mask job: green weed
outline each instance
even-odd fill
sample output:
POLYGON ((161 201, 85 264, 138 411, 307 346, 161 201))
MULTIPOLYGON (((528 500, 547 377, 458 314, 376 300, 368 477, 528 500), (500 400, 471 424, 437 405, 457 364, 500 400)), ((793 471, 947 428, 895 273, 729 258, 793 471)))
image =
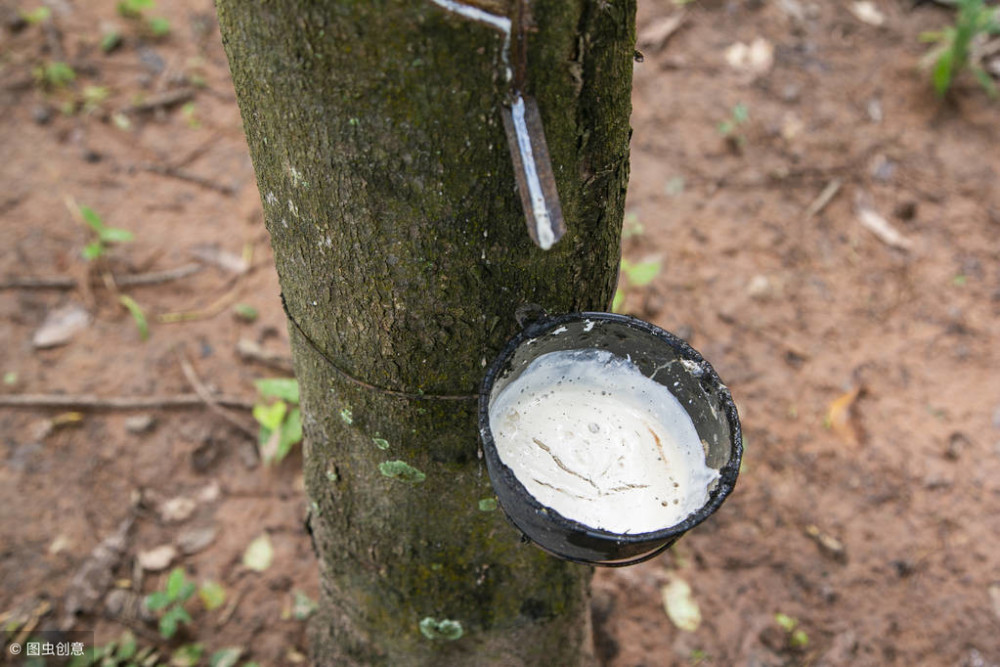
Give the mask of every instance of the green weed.
POLYGON ((652 282, 661 270, 661 264, 659 260, 651 260, 634 262, 622 257, 620 268, 619 286, 616 290, 612 303, 612 312, 620 313, 628 291, 634 288, 644 287, 652 282))
POLYGON ((303 437, 301 412, 299 406, 299 388, 296 380, 289 378, 258 379, 255 384, 262 399, 253 407, 253 416, 260 425, 259 438, 259 447, 262 460, 267 465, 281 461, 303 437))
POLYGON ((149 330, 148 321, 144 311, 138 303, 131 297, 127 295, 119 295, 119 303, 128 310, 139 331, 141 340, 146 341, 149 337, 149 330))
POLYGON ((33 26, 44 22, 51 17, 51 9, 45 6, 41 6, 33 10, 20 10, 19 13, 20 17, 33 26))
POLYGON ((131 631, 126 630, 118 639, 101 646, 96 646, 91 650, 84 646, 84 655, 74 657, 69 663, 70 667, 89 667, 93 666, 108 667, 152 667, 163 663, 156 647, 151 646, 140 648, 134 635, 131 631))
POLYGON ((977 38, 1000 34, 1000 10, 987 6, 983 0, 957 0, 957 11, 955 24, 938 31, 921 33, 920 37, 921 41, 936 44, 925 56, 920 63, 931 71, 931 82, 938 96, 945 96, 956 76, 964 69, 968 69, 991 98, 997 98, 1000 93, 996 84, 985 70, 970 58, 972 47, 977 38))
POLYGON ((145 602, 148 609, 155 612, 162 612, 159 619, 159 631, 162 637, 169 639, 173 637, 182 624, 190 623, 192 619, 184 608, 184 604, 196 591, 197 587, 194 582, 187 579, 183 568, 177 567, 172 570, 167 579, 164 589, 160 591, 155 591, 146 597, 145 602))
POLYGON ((720 135, 735 148, 740 149, 745 145, 746 139, 741 128, 749 122, 749 114, 748 107, 742 103, 738 103, 732 109, 729 117, 718 124, 717 129, 720 135))
POLYGON ((88 85, 83 88, 81 95, 81 108, 84 113, 89 115, 99 111, 102 104, 108 97, 110 93, 109 88, 101 86, 88 85))
POLYGON ((786 632, 788 645, 794 648, 805 648, 809 642, 809 636, 799 626, 799 621, 796 619, 783 613, 777 613, 775 616, 775 622, 786 632))
POLYGON ((91 208, 84 206, 80 206, 79 211, 84 221, 94 234, 94 240, 86 245, 81 253, 86 260, 95 260, 105 255, 111 244, 117 243, 130 242, 135 238, 130 231, 105 225, 102 218, 91 208))
POLYGON ((188 102, 181 107, 181 115, 186 125, 191 129, 198 129, 201 127, 201 123, 198 117, 196 104, 193 102, 188 102))
POLYGON ((253 322, 257 320, 259 316, 258 311, 253 307, 244 303, 238 303, 233 306, 233 314, 240 320, 247 322, 253 322))
POLYGON ((645 231, 644 227, 637 214, 629 212, 624 215, 622 231, 622 239, 625 240, 643 235, 645 231))
POLYGON ((120 0, 117 5, 117 13, 124 18, 139 22, 150 35, 157 38, 162 38, 169 34, 171 28, 168 19, 161 17, 146 17, 147 10, 154 10, 156 6, 155 0, 120 0))
POLYGON ((35 67, 33 71, 34 76, 37 82, 44 87, 56 89, 66 87, 76 79, 76 73, 74 69, 65 62, 55 61, 35 67))

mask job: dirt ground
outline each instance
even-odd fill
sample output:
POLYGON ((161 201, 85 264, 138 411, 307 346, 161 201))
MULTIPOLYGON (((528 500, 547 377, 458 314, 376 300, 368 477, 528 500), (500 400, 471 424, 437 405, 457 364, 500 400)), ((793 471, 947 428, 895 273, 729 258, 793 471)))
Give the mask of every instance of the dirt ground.
MULTIPOLYGON (((953 13, 933 4, 876 0, 884 22, 878 27, 850 12, 853 3, 794 0, 695 0, 664 44, 665 20, 681 11, 669 0, 640 0, 639 28, 644 61, 635 65, 632 160, 626 258, 659 258, 663 268, 649 286, 628 289, 624 308, 686 338, 710 360, 738 400, 747 451, 738 489, 718 514, 652 563, 596 573, 593 604, 598 653, 609 667, 680 665, 999 665, 1000 658, 1000 110, 968 76, 941 102, 916 64, 926 48, 917 35, 951 22, 953 13), (701 617, 675 623, 665 610, 662 589, 681 590, 685 581, 701 617)), ((0 174, 0 283, 0 395, 87 394, 132 398, 193 394, 196 384, 248 403, 255 399, 254 379, 286 375, 287 338, 258 197, 210 1, 180 0, 146 12, 170 19, 170 35, 155 40, 141 21, 120 18, 112 1, 49 0, 50 20, 22 25, 15 12, 38 4, 0 1, 0 174), (75 212, 82 204, 135 236, 91 263, 80 257, 91 236, 75 212), (42 350, 32 344, 44 322, 56 312, 90 315, 67 343, 42 350), (32 68, 55 59, 71 63, 77 76, 67 87, 47 90, 33 79, 32 68), (150 334, 146 342, 117 295, 128 295, 145 311, 150 334), (105 55, 99 41, 112 28, 122 32, 122 45, 105 55), (237 303, 259 312, 251 322, 234 315, 237 303), (153 284, 129 286, 126 276, 152 274, 153 284)), ((258 465, 249 411, 232 407, 232 423, 206 408, 85 410, 0 407, 0 608, 5 621, 50 626, 74 620, 107 644, 128 629, 167 660, 171 649, 197 640, 210 652, 233 645, 260 665, 304 663, 304 597, 316 598, 318 577, 302 522, 305 508, 298 450, 277 467, 258 465), (189 603, 194 620, 170 643, 140 618, 139 596, 163 588, 168 569, 178 565, 194 580, 222 583, 228 599, 214 612, 189 603), (275 552, 270 566, 259 572, 244 565, 244 551, 263 534, 275 552), (95 560, 90 552, 132 519, 126 538, 95 560)))

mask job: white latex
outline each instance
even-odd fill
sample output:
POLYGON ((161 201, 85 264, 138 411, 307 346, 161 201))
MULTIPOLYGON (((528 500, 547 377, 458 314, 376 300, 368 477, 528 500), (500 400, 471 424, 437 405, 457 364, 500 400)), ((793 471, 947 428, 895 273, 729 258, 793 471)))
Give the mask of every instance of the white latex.
POLYGON ((631 362, 601 350, 572 350, 546 354, 533 361, 518 378, 503 389, 490 407, 490 426, 499 456, 537 501, 582 524, 620 534, 652 532, 678 524, 708 501, 709 487, 719 473, 706 465, 703 446, 692 422, 678 400, 665 387, 643 376, 631 362))

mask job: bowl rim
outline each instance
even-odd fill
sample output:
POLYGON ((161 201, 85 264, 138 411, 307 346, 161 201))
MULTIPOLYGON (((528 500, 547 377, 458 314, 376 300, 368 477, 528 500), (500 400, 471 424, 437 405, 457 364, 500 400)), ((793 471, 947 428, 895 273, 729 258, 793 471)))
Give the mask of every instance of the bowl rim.
MULTIPOLYGON (((687 342, 662 328, 633 316, 597 311, 581 311, 557 315, 544 315, 526 325, 511 338, 489 366, 481 384, 478 410, 480 437, 484 455, 488 458, 491 482, 495 484, 493 470, 498 471, 502 478, 501 482, 513 489, 516 496, 538 514, 546 514, 556 528, 565 534, 577 534, 597 543, 619 546, 649 544, 651 549, 657 548, 661 542, 672 541, 704 521, 716 511, 733 491, 738 475, 743 452, 741 427, 736 406, 730 392, 709 362, 687 342), (731 457, 719 471, 719 480, 705 504, 682 521, 667 528, 639 533, 617 533, 580 523, 539 502, 524 486, 513 471, 500 459, 489 423, 489 409, 493 386, 515 351, 529 340, 537 339, 564 324, 587 320, 593 320, 621 324, 658 339, 674 348, 680 357, 700 364, 710 384, 719 388, 725 416, 730 428, 731 457)), ((555 553, 551 546, 538 542, 545 550, 555 553)), ((635 563, 651 554, 639 554, 635 563)))

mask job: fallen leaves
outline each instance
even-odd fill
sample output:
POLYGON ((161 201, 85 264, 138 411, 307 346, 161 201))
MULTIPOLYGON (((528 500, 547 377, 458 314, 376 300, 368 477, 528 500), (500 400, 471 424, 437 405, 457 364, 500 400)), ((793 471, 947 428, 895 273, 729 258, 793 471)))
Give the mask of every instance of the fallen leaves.
POLYGON ((160 517, 166 523, 171 523, 182 522, 188 519, 198 507, 197 503, 194 499, 182 496, 178 496, 167 500, 162 503, 159 508, 160 517))
POLYGON ((855 198, 855 214, 860 224, 875 235, 879 240, 891 247, 906 251, 911 250, 915 244, 896 229, 893 225, 874 209, 867 194, 859 190, 855 198))
POLYGON ((836 538, 828 534, 823 532, 816 525, 810 525, 805 528, 805 534, 815 542, 823 555, 839 563, 847 563, 847 553, 844 544, 836 538))
POLYGON ((702 619, 700 609, 692 594, 692 590, 688 583, 674 574, 665 585, 661 588, 661 592, 664 608, 668 617, 675 626, 682 630, 693 632, 700 626, 702 619))
POLYGON ((262 572, 268 569, 271 565, 273 561, 274 553, 271 542, 267 533, 263 533, 253 540, 244 552, 243 561, 243 565, 249 569, 258 572, 262 572))
POLYGON ((177 556, 177 549, 173 546, 169 544, 164 544, 145 551, 138 552, 137 559, 139 565, 143 570, 151 572, 157 572, 162 571, 169 567, 177 556))
POLYGON ((757 37, 748 44, 741 42, 734 43, 725 50, 724 57, 728 65, 733 69, 745 75, 751 80, 758 78, 768 73, 774 65, 774 45, 769 41, 761 37, 757 37))
POLYGON ((874 3, 867 0, 853 2, 848 8, 852 15, 860 21, 869 25, 877 27, 884 25, 886 21, 886 17, 877 7, 874 3))
POLYGON ((1000 621, 1000 583, 995 583, 989 586, 988 591, 989 596, 993 612, 995 615, 998 621, 1000 621))
POLYGON ((857 446, 861 441, 862 432, 854 417, 853 408, 862 392, 862 387, 858 386, 846 392, 831 402, 824 420, 824 424, 846 443, 857 446))
POLYGON ((32 340, 33 346, 40 349, 55 347, 67 344, 78 333, 89 326, 91 322, 91 315, 82 305, 72 303, 50 311, 41 325, 36 331, 32 340))

